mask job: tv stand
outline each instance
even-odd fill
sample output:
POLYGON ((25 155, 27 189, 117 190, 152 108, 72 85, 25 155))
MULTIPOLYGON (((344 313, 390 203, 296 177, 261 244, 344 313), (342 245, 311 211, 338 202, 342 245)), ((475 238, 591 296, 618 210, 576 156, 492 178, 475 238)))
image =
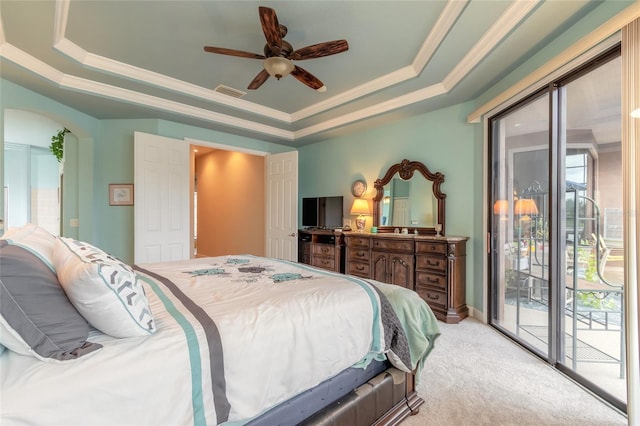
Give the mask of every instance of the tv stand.
POLYGON ((310 228, 306 229, 300 229, 298 233, 298 262, 307 264, 324 269, 340 273, 344 273, 345 258, 344 241, 344 237, 341 231, 336 231, 329 229, 310 228))

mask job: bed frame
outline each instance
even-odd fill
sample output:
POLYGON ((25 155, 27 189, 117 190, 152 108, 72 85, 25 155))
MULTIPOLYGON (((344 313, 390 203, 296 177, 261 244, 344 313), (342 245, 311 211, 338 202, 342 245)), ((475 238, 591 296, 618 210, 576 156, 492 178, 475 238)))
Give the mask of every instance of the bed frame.
POLYGON ((414 375, 402 372, 386 362, 373 362, 365 369, 347 369, 340 374, 293 398, 286 401, 247 423, 247 426, 279 425, 336 426, 349 426, 396 425, 410 415, 416 414, 424 401, 416 392, 414 375))
POLYGON ((311 426, 329 425, 334 426, 344 426, 399 425, 402 420, 411 415, 417 414, 424 400, 418 396, 415 390, 410 390, 413 386, 413 376, 405 373, 402 381, 394 384, 394 377, 400 371, 396 370, 392 372, 385 371, 368 382, 336 401, 301 424, 311 426))

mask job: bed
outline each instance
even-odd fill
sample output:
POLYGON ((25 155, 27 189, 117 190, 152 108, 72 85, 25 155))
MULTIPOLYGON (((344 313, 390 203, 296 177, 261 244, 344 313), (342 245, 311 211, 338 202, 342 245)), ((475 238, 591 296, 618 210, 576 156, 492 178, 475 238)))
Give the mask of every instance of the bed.
MULTIPOLYGON (((129 266, 89 244, 50 235, 34 226, 9 231, 0 239, 2 281, 0 343, 6 348, 0 357, 0 424, 112 425, 371 424, 394 424, 418 409, 422 401, 414 391, 414 375, 420 371, 439 334, 437 322, 429 308, 414 292, 400 287, 330 272, 296 263, 247 255, 235 255, 129 266), (38 318, 38 312, 49 312, 56 303, 52 294, 57 284, 87 328, 77 326, 60 337, 58 319, 38 318), (45 286, 31 284, 52 275, 56 281, 45 286), (28 328, 40 320, 37 333, 28 328), (28 305, 38 291, 35 308, 28 305), (32 317, 15 319, 16 313, 32 317)), ((79 318, 64 319, 65 327, 79 318)))

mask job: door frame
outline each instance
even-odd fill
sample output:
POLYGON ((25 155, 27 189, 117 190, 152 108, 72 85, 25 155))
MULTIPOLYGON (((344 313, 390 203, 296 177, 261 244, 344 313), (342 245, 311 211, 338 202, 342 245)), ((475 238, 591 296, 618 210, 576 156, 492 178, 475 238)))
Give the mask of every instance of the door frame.
MULTIPOLYGON (((264 157, 265 165, 265 188, 263 189, 265 193, 265 213, 268 217, 269 200, 268 198, 269 192, 267 188, 268 182, 268 176, 266 176, 268 163, 268 157, 275 155, 286 154, 292 152, 298 153, 296 149, 279 153, 275 153, 267 151, 257 150, 218 143, 190 138, 184 138, 184 141, 191 146, 201 146, 213 148, 226 151, 237 152, 264 157)), ((297 255, 297 224, 298 219, 297 214, 298 203, 297 180, 297 155, 296 156, 296 175, 295 198, 289 208, 295 213, 292 218, 296 225, 294 230, 290 231, 294 234, 294 250, 297 255)), ((191 197, 190 200, 191 222, 190 237, 191 253, 194 251, 194 242, 193 216, 194 212, 193 197, 191 197)), ((194 162, 191 161, 190 179, 191 185, 190 190, 193 194, 194 186, 194 162)), ((269 226, 265 225, 265 245, 267 245, 270 238, 270 233, 269 226)), ((265 247, 265 255, 268 256, 269 252, 269 248, 265 247)), ((297 261, 297 256, 289 260, 297 261)))

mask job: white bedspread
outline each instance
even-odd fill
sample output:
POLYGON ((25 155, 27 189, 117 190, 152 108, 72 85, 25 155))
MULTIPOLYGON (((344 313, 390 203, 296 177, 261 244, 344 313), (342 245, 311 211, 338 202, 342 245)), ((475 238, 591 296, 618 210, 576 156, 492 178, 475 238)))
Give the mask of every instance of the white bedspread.
POLYGON ((89 339, 105 346, 95 353, 66 364, 52 364, 6 351, 0 358, 1 393, 0 398, 1 424, 74 425, 206 425, 250 418, 338 373, 368 356, 385 353, 383 328, 380 312, 380 297, 375 288, 365 281, 292 263, 250 256, 226 256, 139 266, 158 331, 149 337, 117 339, 95 332, 89 339))

